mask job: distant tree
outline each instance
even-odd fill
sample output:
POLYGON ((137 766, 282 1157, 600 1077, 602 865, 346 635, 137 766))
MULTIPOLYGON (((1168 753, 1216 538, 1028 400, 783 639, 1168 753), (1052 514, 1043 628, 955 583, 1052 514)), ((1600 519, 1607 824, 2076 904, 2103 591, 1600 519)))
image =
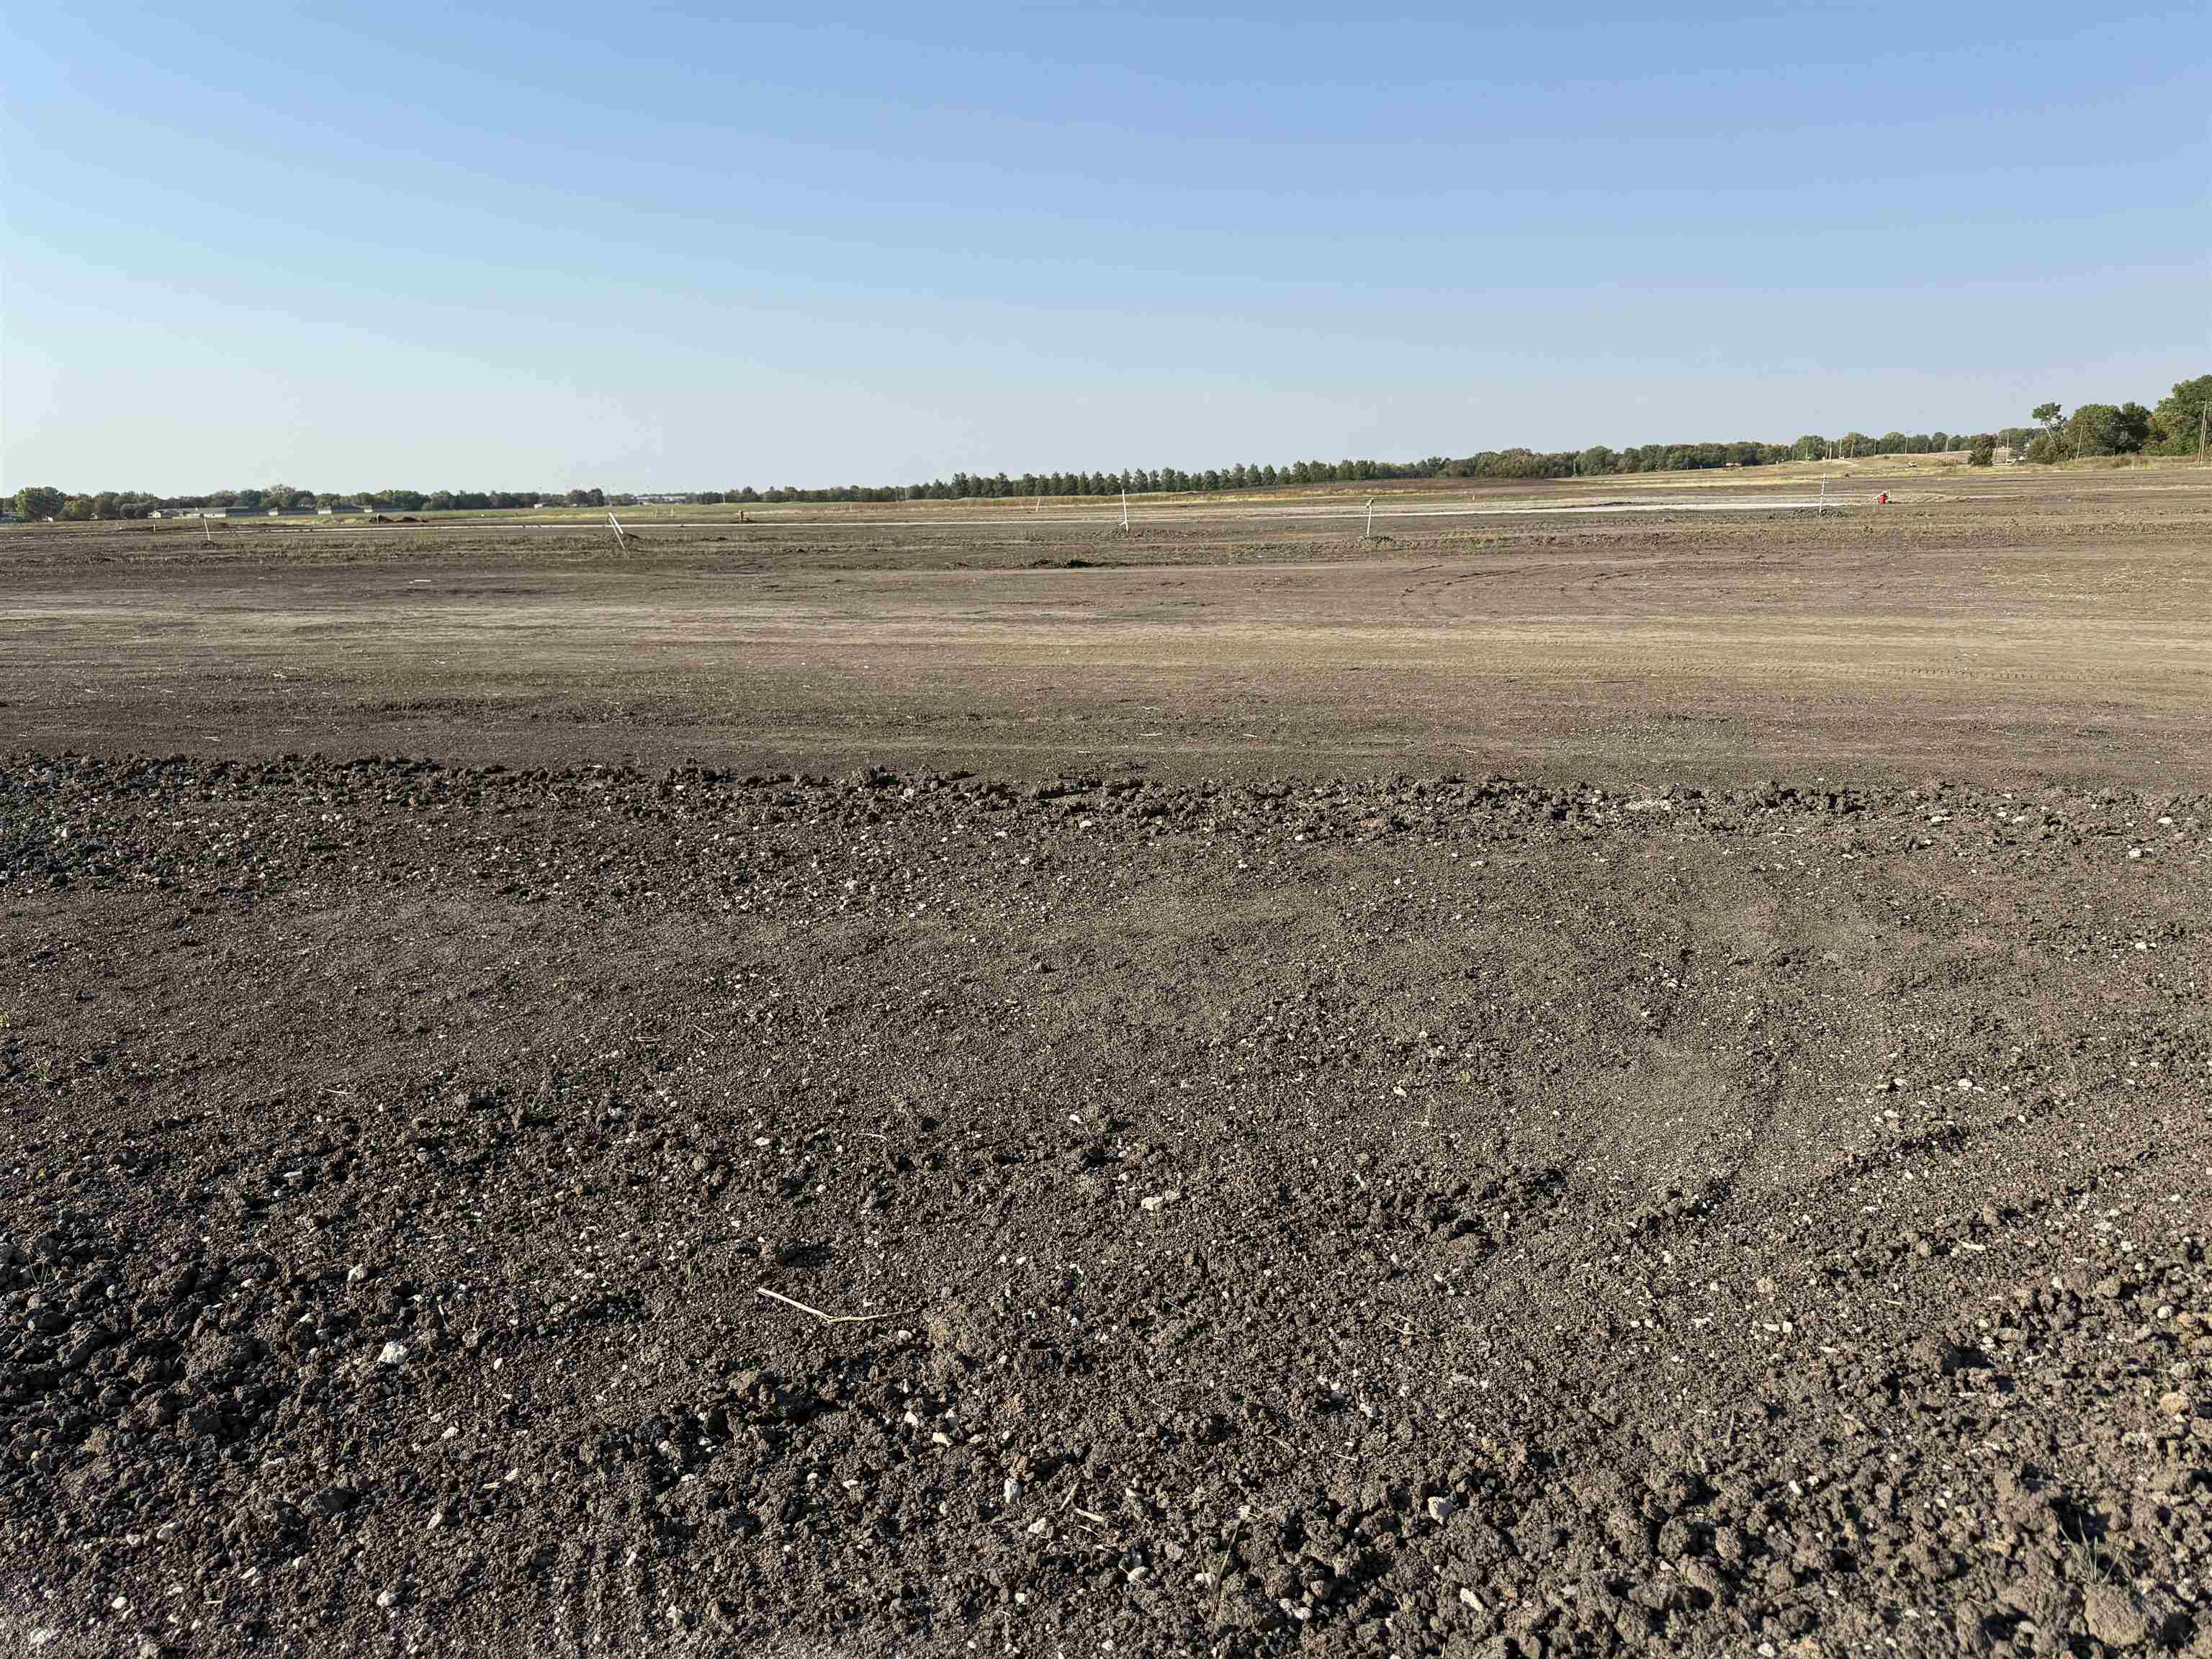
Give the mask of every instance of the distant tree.
POLYGON ((90 521, 94 516, 94 499, 89 496, 72 495, 66 499, 56 516, 64 522, 90 521))
POLYGON ((1601 476, 1609 474, 1614 470, 1615 454, 1608 446, 1599 444, 1591 446, 1575 457, 1574 470, 1577 476, 1601 476))
POLYGON ((1968 461, 1970 465, 1980 467, 1993 466, 1996 441, 1994 434, 1983 434, 1973 437, 1969 447, 1968 461))
POLYGON ((26 520, 43 520, 58 516, 68 499, 64 492, 55 487, 22 487, 15 492, 14 499, 15 510, 18 517, 26 520))
POLYGON ((2206 427, 2205 412, 2212 404, 2212 374, 2174 384, 2170 394, 2161 401, 2151 413, 2152 435, 2159 450, 2169 453, 2198 453, 2206 427))
POLYGON ((2132 452, 2139 447, 2148 426, 2148 412, 2139 405, 2118 406, 2094 404, 2079 406, 2065 422, 2058 440, 2063 454, 2076 457, 2106 456, 2132 452))
POLYGON ((2031 411, 2031 418, 2041 425, 2046 433, 2055 435, 2060 428, 2062 413, 2062 404, 2054 401, 2038 405, 2031 411))

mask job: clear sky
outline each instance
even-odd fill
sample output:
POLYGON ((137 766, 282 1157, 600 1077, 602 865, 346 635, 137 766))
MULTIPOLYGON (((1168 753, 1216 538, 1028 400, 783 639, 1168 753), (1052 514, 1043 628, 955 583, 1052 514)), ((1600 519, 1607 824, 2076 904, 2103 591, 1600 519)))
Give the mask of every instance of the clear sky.
POLYGON ((1440 453, 2021 423, 2045 399, 2155 402, 2174 380, 2212 369, 2206 319, 2212 32, 2204 9, 2029 5, 1249 7, 1243 11, 896 4, 805 7, 290 5, 15 0, 0 17, 0 213, 4 213, 0 484, 193 491, 227 486, 649 489, 917 481, 928 476, 1440 453))

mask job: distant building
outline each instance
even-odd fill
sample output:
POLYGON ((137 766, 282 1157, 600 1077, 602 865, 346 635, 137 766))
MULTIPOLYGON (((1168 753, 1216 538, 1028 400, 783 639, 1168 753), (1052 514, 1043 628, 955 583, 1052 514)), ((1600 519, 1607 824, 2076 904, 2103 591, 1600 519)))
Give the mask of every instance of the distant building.
POLYGON ((635 498, 639 504, 690 504, 694 497, 689 493, 666 492, 637 492, 635 498))
POLYGON ((1993 464, 1998 465, 2008 465, 2015 464, 2019 458, 2014 447, 2008 445, 1998 445, 1993 451, 1993 464))

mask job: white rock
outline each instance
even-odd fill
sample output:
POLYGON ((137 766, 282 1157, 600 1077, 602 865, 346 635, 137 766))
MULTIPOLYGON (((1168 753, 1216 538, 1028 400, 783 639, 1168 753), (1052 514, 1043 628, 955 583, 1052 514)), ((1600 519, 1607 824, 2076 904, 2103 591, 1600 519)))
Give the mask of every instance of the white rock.
POLYGON ((379 1352, 377 1364, 385 1366, 395 1366, 403 1363, 409 1356, 409 1351, 405 1346, 396 1340, 388 1341, 379 1352))

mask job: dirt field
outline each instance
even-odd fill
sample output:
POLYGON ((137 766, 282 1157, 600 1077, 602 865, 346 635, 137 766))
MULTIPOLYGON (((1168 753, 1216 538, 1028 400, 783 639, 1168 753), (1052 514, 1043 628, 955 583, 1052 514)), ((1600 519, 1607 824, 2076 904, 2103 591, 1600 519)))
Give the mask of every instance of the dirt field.
MULTIPOLYGON (((1474 769, 1572 781, 1722 783, 1783 774, 1899 780, 2205 781, 2212 756, 2212 487, 2155 474, 2079 476, 1914 498, 1904 481, 1891 507, 1812 513, 1382 520, 1392 545, 1362 545, 1358 526, 1159 512, 1125 539, 1107 523, 973 523, 977 509, 947 503, 951 526, 650 524, 623 559, 603 529, 526 524, 368 527, 228 525, 210 550, 191 526, 20 532, 3 546, 0 742, 16 747, 233 754, 403 752, 481 762, 842 769, 878 763, 1033 778, 1133 760, 1179 776, 1474 769)), ((1553 503, 1761 498, 1758 490, 1560 489, 1553 503)))
POLYGON ((1341 524, 1165 514, 1123 538, 1102 524, 649 524, 626 559, 585 532, 512 526, 191 529, 30 527, 0 538, 0 1644, 28 1653, 1475 1654, 2212 1653, 2212 1269, 2203 1255, 2212 1171, 2212 494, 2160 473, 1953 483, 1877 509, 1403 519, 1376 545, 1341 524))

